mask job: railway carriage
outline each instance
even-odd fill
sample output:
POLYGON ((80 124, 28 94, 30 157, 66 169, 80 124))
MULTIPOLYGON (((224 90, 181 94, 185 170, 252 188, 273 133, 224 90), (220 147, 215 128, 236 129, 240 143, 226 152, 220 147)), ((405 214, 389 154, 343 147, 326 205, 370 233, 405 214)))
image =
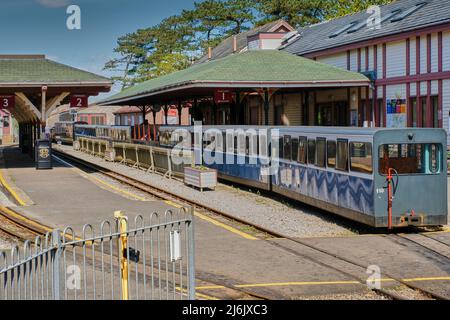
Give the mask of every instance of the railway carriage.
POLYGON ((272 180, 272 192, 283 195, 374 227, 389 227, 443 225, 447 223, 447 185, 446 154, 444 150, 446 145, 446 132, 440 129, 360 129, 338 128, 279 128, 280 134, 279 170, 272 180))
MULTIPOLYGON (((258 154, 264 149, 271 150, 269 166, 263 157, 258 157, 258 161, 251 163, 253 157, 248 134, 238 135, 232 140, 225 135, 226 131, 235 127, 214 127, 226 137, 218 140, 207 138, 203 149, 213 140, 218 150, 203 150, 205 155, 212 157, 218 153, 235 159, 230 163, 203 163, 209 167, 217 169, 222 179, 264 189, 308 204, 362 223, 374 227, 436 226, 448 224, 447 181, 447 136, 445 131, 441 129, 412 128, 398 129, 370 128, 292 127, 252 127, 257 131, 264 128, 268 130, 266 140, 259 141, 257 146, 258 154), (267 176, 268 169, 275 165, 279 168, 267 176)), ((161 130, 169 141, 170 133, 180 127, 162 127, 161 130)), ((214 128, 203 127, 203 133, 214 128)), ((248 131, 251 127, 239 127, 248 131)), ((187 129, 192 133, 194 129, 191 127, 187 129)))

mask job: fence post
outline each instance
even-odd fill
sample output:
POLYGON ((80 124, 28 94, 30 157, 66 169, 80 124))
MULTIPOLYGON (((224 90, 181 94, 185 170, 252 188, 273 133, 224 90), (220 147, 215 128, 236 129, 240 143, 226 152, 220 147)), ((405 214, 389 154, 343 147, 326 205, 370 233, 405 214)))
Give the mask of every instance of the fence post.
POLYGON ((121 284, 122 300, 129 300, 128 279, 128 261, 126 251, 128 247, 128 237, 127 233, 128 229, 127 223, 128 225, 127 217, 123 215, 121 211, 115 211, 114 215, 117 221, 118 231, 120 235, 118 239, 119 243, 118 245, 119 255, 119 263, 121 270, 120 274, 121 276, 121 284))
POLYGON ((195 267, 195 240, 194 217, 194 207, 189 208, 189 219, 190 221, 188 225, 188 238, 189 236, 188 243, 189 251, 188 262, 189 268, 188 273, 189 289, 188 296, 189 300, 195 300, 196 295, 195 267))
POLYGON ((52 232, 52 246, 53 248, 51 253, 52 263, 53 290, 53 300, 60 300, 60 261, 62 246, 60 231, 57 229, 52 232))

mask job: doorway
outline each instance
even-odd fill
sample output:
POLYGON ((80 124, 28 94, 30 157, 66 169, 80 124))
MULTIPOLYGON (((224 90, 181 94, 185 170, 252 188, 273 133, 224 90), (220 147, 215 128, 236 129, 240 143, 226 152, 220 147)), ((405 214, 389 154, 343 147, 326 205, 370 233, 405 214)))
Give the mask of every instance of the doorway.
POLYGON ((316 118, 315 125, 320 126, 349 126, 349 117, 348 102, 332 102, 330 103, 325 103, 317 104, 315 110, 316 108, 316 118))

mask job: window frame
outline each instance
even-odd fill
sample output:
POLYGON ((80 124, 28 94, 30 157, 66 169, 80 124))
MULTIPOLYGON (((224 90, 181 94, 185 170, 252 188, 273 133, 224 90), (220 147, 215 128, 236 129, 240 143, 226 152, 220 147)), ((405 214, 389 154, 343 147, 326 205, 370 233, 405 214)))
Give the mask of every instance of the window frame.
POLYGON ((335 140, 327 140, 326 160, 327 168, 330 168, 335 169, 337 164, 337 141, 335 140), (329 154, 330 154, 329 150, 329 146, 330 144, 334 144, 334 157, 335 161, 334 165, 330 165, 329 158, 329 154))
POLYGON ((337 139, 336 142, 336 163, 335 170, 343 172, 349 172, 350 165, 349 164, 349 140, 347 139, 337 139), (339 156, 340 154, 339 149, 340 151, 339 145, 340 143, 344 143, 346 146, 346 169, 343 169, 338 166, 340 157, 339 156))
POLYGON ((318 137, 317 139, 316 137, 316 161, 315 166, 319 168, 326 168, 327 160, 327 139, 322 137, 318 137), (323 164, 319 164, 319 143, 323 143, 323 164))
POLYGON ((357 141, 350 141, 348 145, 348 153, 349 167, 349 171, 356 173, 369 175, 373 175, 374 173, 374 162, 373 147, 373 143, 371 142, 357 141), (352 151, 352 144, 361 144, 370 145, 371 155, 371 170, 370 172, 358 170, 354 170, 353 167, 352 154, 351 149, 352 151))

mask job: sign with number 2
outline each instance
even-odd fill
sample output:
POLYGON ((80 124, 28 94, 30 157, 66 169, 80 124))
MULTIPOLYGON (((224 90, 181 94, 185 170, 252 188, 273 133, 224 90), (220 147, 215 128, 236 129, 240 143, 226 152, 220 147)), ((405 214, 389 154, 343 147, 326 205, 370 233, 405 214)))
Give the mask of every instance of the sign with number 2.
POLYGON ((74 95, 71 97, 70 106, 72 108, 87 108, 88 106, 88 97, 84 95, 74 95))

